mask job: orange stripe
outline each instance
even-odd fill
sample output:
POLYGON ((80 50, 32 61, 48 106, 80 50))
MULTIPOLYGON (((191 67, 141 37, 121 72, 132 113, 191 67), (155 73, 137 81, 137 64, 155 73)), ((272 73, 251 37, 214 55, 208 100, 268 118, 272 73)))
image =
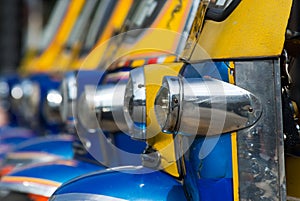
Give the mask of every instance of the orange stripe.
POLYGON ((58 187, 61 186, 61 183, 57 182, 55 182, 48 180, 41 179, 28 177, 23 177, 9 176, 5 176, 1 178, 1 182, 16 183, 21 183, 28 182, 35 183, 43 185, 58 187))

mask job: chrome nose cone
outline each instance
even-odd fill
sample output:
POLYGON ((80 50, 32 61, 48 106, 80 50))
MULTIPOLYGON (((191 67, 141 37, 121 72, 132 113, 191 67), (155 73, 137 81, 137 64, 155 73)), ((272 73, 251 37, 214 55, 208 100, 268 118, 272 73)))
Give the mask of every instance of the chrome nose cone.
POLYGON ((192 78, 186 79, 178 77, 174 77, 166 76, 163 81, 162 87, 159 91, 156 97, 155 106, 156 115, 163 132, 170 133, 174 133, 190 135, 215 135, 223 133, 235 131, 252 125, 259 119, 262 113, 262 106, 258 98, 252 93, 234 85, 214 79, 208 78, 192 78))

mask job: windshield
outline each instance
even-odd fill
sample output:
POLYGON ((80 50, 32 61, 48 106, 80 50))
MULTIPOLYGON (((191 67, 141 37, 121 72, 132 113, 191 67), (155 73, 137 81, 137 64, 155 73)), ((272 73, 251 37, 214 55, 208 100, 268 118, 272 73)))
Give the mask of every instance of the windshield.
MULTIPOLYGON (((133 5, 132 8, 129 13, 122 29, 121 32, 126 32, 132 30, 141 29, 149 27, 154 21, 157 17, 160 11, 163 7, 166 2, 166 0, 147 0, 139 1, 141 0, 136 0, 133 5)), ((131 33, 126 35, 125 42, 129 42, 129 44, 132 40, 136 40, 136 36, 137 37, 142 33, 142 29, 141 31, 139 31, 129 32, 131 33)))
POLYGON ((75 25, 67 42, 67 48, 69 48, 71 47, 78 42, 85 31, 88 27, 95 10, 96 6, 100 4, 100 0, 90 0, 86 1, 84 8, 75 24, 75 25))
POLYGON ((84 40, 84 44, 81 53, 86 53, 90 51, 93 48, 97 41, 100 37, 103 31, 105 26, 109 19, 115 6, 116 2, 115 0, 111 1, 112 0, 102 0, 98 5, 96 8, 93 19, 90 24, 88 31, 84 40))
POLYGON ((56 32, 67 10, 70 0, 64 0, 62 1, 57 1, 50 16, 47 24, 43 32, 42 40, 40 44, 39 50, 42 51, 47 48, 50 43, 55 35, 56 32))

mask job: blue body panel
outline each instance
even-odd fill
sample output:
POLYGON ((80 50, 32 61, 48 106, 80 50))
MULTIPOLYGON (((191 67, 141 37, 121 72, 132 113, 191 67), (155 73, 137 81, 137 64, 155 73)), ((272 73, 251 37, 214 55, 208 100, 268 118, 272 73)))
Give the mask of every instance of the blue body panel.
MULTIPOLYGON (((203 137, 197 136, 191 145, 189 154, 185 156, 185 162, 187 174, 184 179, 186 187, 189 193, 194 200, 216 201, 217 200, 233 200, 232 158, 231 141, 231 133, 208 137, 203 137)), ((182 71, 182 75, 186 78, 198 78, 207 76, 227 82, 229 81, 228 70, 228 65, 223 62, 208 62, 204 63, 186 65, 184 70, 182 71)))
POLYGON ((37 135, 32 131, 31 130, 19 127, 6 126, 0 128, 0 159, 3 159, 4 155, 9 151, 12 151, 15 147, 24 142, 31 139, 37 135))
POLYGON ((59 135, 61 136, 51 136, 34 138, 19 145, 14 149, 14 152, 45 152, 54 155, 56 155, 62 158, 67 159, 72 159, 73 157, 73 151, 72 147, 73 137, 71 136, 65 136, 59 135))
POLYGON ((65 184, 58 189, 53 195, 58 195, 70 193, 84 193, 102 195, 110 196, 112 197, 126 199, 133 201, 137 200, 170 201, 184 201, 186 200, 183 188, 183 186, 172 177, 164 173, 159 171, 148 173, 150 169, 144 168, 139 169, 131 168, 133 169, 128 169, 124 172, 116 171, 104 171, 87 175, 73 180, 65 184))
POLYGON ((1 145, 2 143, 15 145, 26 140, 36 136, 36 134, 32 131, 28 129, 24 128, 18 127, 5 126, 0 128, 0 141, 1 145))
POLYGON ((42 163, 34 165, 30 165, 23 168, 17 170, 9 174, 9 176, 13 176, 26 177, 34 178, 43 179, 55 182, 63 183, 78 176, 88 173, 96 171, 102 170, 105 168, 102 166, 90 163, 83 162, 75 160, 62 160, 60 161, 53 162, 47 163, 42 163))

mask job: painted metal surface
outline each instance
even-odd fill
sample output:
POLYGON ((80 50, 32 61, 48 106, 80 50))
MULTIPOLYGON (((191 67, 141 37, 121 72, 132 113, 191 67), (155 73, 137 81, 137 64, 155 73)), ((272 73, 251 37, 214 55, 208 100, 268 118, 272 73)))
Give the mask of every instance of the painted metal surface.
POLYGON ((3 153, 3 159, 0 167, 4 172, 5 174, 11 171, 16 167, 20 167, 26 165, 41 162, 45 162, 54 161, 60 159, 72 159, 74 154, 73 153, 72 142, 73 144, 73 138, 70 136, 49 136, 45 137, 38 137, 32 138, 23 142, 11 149, 7 152, 3 153))
POLYGON ((147 162, 149 158, 151 162, 153 152, 155 157, 159 155, 161 156, 158 165, 153 165, 157 168, 162 169, 173 176, 177 177, 181 174, 176 162, 175 148, 173 136, 162 133, 156 118, 154 110, 154 104, 156 95, 161 85, 162 80, 163 76, 168 75, 178 75, 179 71, 183 67, 184 63, 171 63, 173 64, 155 65, 148 65, 144 67, 144 71, 146 91, 146 108, 147 106, 146 116, 147 126, 146 130, 147 144, 151 147, 153 151, 149 152, 145 152, 143 159, 147 162))
POLYGON ((243 0, 228 17, 228 18, 221 22, 217 22, 210 20, 206 20, 199 38, 198 43, 200 51, 194 51, 194 52, 189 60, 194 62, 206 58, 208 54, 211 59, 245 58, 252 58, 273 56, 277 56, 281 54, 283 47, 288 20, 292 3, 292 0, 269 0, 265 1, 253 0, 243 0), (207 54, 201 54, 204 48, 207 54))
POLYGON ((36 57, 29 62, 27 66, 24 66, 24 71, 28 73, 29 72, 47 72, 51 71, 53 67, 53 63, 59 54, 62 48, 65 44, 70 34, 75 23, 77 18, 82 10, 83 7, 85 3, 85 1, 81 0, 70 0, 66 9, 64 12, 64 16, 61 20, 60 26, 59 26, 54 34, 50 43, 43 49, 41 54, 36 56, 36 57))
MULTIPOLYGON (((67 194, 76 192, 75 195, 81 196, 85 194, 88 195, 97 195, 109 198, 128 200, 134 201, 137 200, 159 200, 166 201, 179 200, 183 201, 186 200, 182 185, 172 177, 164 173, 159 171, 146 174, 144 173, 150 171, 146 168, 138 167, 121 167, 116 170, 107 170, 100 172, 87 175, 73 180, 63 185, 56 191, 51 199, 52 201, 56 200, 67 200, 63 197, 69 195, 67 194), (85 187, 89 185, 89 189, 85 187)), ((89 197, 83 198, 89 200, 89 197)))
POLYGON ((91 28, 87 34, 86 42, 82 46, 82 48, 79 53, 70 66, 73 69, 94 69, 98 66, 100 61, 104 54, 108 54, 107 50, 108 40, 116 34, 120 29, 125 20, 128 13, 132 5, 133 0, 121 1, 117 1, 113 0, 115 1, 110 1, 110 5, 109 5, 105 12, 99 13, 104 16, 102 16, 102 23, 99 23, 99 15, 91 23, 91 28), (96 31, 98 35, 95 36, 96 31))
POLYGON ((136 1, 133 6, 127 17, 118 37, 114 38, 110 42, 108 51, 105 49, 108 53, 102 61, 100 67, 110 67, 111 69, 130 64, 130 66, 137 67, 149 63, 173 62, 178 59, 176 56, 180 52, 188 34, 190 30, 191 25, 199 4, 199 1, 183 0, 185 1, 136 1), (170 59, 164 59, 170 55, 174 56, 170 59))
POLYGON ((44 152, 55 155, 60 156, 66 159, 71 159, 73 155, 72 147, 73 137, 68 135, 60 135, 58 136, 50 136, 34 138, 19 145, 14 151, 15 152, 44 152))
POLYGON ((0 127, 0 160, 2 160, 4 158, 5 154, 12 150, 17 146, 22 143, 33 138, 34 137, 36 137, 36 134, 32 131, 31 130, 19 127, 11 126, 0 127))
POLYGON ((31 193, 48 197, 55 191, 58 186, 67 181, 81 175, 92 172, 97 171, 104 169, 105 167, 94 164, 79 161, 75 160, 63 160, 47 163, 43 163, 32 165, 27 166, 23 168, 17 170, 1 178, 0 188, 12 191, 16 191, 26 193, 31 193), (31 186, 36 186, 32 189, 31 186), (46 191, 47 187, 49 189, 46 191))
MULTIPOLYGON (((233 200, 233 179, 232 142, 231 133, 227 133, 223 134, 219 133, 221 135, 209 136, 202 136, 200 135, 195 137, 183 136, 177 140, 176 147, 176 151, 177 155, 185 152, 183 162, 178 164, 182 165, 185 172, 183 179, 188 199, 193 200, 205 200, 209 201, 222 200, 233 200), (183 148, 189 145, 188 151, 183 148)), ((203 78, 208 77, 229 82, 229 68, 228 63, 222 62, 214 62, 209 61, 193 64, 188 64, 182 69, 181 74, 187 79, 203 78)), ((211 126, 215 126, 212 118, 211 126)), ((193 136, 194 132, 189 135, 193 136)))

